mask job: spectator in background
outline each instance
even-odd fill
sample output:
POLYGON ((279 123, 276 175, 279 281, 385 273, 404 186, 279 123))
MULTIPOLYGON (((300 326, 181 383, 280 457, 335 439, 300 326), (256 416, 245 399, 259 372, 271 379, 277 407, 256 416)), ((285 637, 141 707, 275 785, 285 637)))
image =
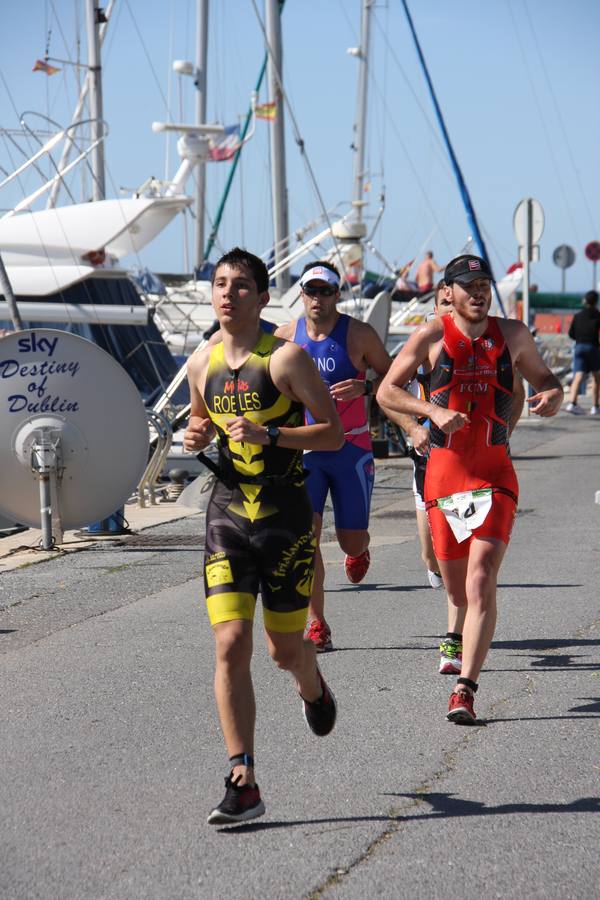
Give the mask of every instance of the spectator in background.
POLYGON ((577 404, 577 398, 580 386, 584 376, 591 374, 593 378, 591 415, 600 415, 599 401, 600 385, 600 312, 598 308, 598 291, 592 290, 586 293, 584 299, 584 308, 574 316, 568 331, 569 337, 575 341, 573 369, 573 380, 571 384, 569 401, 566 407, 566 411, 572 414, 579 415, 584 414, 584 410, 577 404))
POLYGON ((434 260, 432 251, 427 251, 423 260, 417 268, 415 277, 419 293, 424 293, 433 289, 434 279, 434 274, 442 271, 444 269, 434 260))

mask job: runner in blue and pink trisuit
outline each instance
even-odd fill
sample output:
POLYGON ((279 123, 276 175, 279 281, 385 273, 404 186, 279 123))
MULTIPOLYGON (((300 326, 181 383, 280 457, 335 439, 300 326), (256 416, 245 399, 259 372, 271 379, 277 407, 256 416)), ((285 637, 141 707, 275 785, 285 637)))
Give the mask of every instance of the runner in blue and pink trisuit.
MULTIPOLYGON (((370 563, 368 522, 374 475, 374 466, 365 398, 378 383, 365 380, 367 369, 372 368, 377 376, 384 376, 392 361, 372 326, 337 311, 340 277, 335 265, 319 260, 306 266, 300 281, 306 316, 277 330, 277 334, 302 346, 312 357, 322 378, 329 387, 344 427, 346 441, 339 451, 312 451, 304 454, 304 464, 309 473, 306 484, 313 505, 316 536, 320 539, 324 506, 329 492, 332 500, 337 538, 346 556, 345 569, 348 579, 355 584, 363 580, 370 563)), ((324 616, 324 568, 321 554, 318 549, 315 564, 315 580, 309 608, 309 637, 320 651, 332 649, 331 633, 324 616)))

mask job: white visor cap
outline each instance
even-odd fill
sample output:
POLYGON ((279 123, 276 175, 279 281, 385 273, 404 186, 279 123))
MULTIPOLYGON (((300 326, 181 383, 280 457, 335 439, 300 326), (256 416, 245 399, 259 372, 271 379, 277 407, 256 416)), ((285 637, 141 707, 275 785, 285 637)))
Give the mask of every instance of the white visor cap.
POLYGON ((336 287, 339 287, 340 279, 338 275, 327 267, 317 265, 306 271, 302 276, 300 280, 300 286, 303 287, 310 282, 314 280, 324 281, 325 282, 336 287))

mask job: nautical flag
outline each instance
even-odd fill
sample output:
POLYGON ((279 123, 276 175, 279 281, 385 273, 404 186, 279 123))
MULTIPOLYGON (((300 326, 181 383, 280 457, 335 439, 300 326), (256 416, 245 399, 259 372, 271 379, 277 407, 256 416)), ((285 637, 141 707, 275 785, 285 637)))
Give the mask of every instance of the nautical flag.
POLYGON ((53 75, 61 71, 61 69, 51 65, 45 61, 37 59, 32 70, 33 72, 40 71, 45 72, 49 76, 53 75))
POLYGON ((255 114, 257 118, 268 120, 275 120, 277 113, 276 102, 271 102, 256 106, 255 110, 255 114))
POLYGON ((225 127, 224 134, 209 140, 209 160, 214 161, 226 161, 232 159, 241 145, 240 136, 241 132, 239 124, 225 127))

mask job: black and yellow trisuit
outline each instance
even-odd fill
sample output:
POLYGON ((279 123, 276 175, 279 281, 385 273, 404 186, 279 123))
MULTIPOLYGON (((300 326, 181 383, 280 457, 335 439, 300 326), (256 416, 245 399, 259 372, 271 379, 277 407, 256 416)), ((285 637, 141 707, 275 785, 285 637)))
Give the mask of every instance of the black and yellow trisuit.
POLYGON ((265 628, 277 632, 292 632, 304 629, 313 581, 315 542, 312 524, 312 509, 303 482, 302 451, 233 441, 228 436, 225 425, 231 418, 242 415, 261 425, 296 426, 303 424, 304 406, 280 393, 270 377, 270 357, 278 338, 261 331, 260 338, 244 364, 238 370, 231 370, 225 360, 223 343, 216 345, 210 354, 204 397, 209 415, 217 431, 220 476, 216 480, 207 509, 204 575, 208 611, 211 624, 238 619, 253 620, 257 592, 261 590, 265 628))

